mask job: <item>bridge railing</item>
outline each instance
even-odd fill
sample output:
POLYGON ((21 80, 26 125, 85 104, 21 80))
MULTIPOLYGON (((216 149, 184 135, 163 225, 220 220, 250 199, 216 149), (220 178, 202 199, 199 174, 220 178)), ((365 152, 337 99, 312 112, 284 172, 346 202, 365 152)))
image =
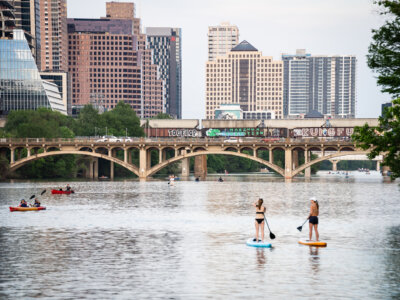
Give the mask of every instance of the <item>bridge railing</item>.
POLYGON ((217 137, 176 137, 172 138, 164 137, 151 138, 145 137, 135 137, 121 138, 121 141, 103 141, 99 140, 99 137, 78 137, 74 138, 0 138, 0 143, 5 144, 40 144, 63 143, 72 143, 89 144, 93 143, 112 144, 152 143, 202 143, 207 142, 207 143, 228 145, 260 143, 270 144, 279 143, 299 143, 303 144, 321 142, 352 142, 351 138, 347 137, 323 137, 301 138, 285 138, 245 137, 235 140, 227 138, 217 137))

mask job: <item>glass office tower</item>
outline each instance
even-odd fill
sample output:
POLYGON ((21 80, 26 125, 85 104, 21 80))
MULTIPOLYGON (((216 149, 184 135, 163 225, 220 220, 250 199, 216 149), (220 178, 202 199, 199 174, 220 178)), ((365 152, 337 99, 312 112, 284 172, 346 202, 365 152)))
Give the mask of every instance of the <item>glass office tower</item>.
POLYGON ((34 110, 40 107, 52 108, 60 111, 66 114, 66 109, 60 106, 61 109, 52 107, 51 102, 55 103, 60 102, 57 95, 53 94, 55 99, 49 99, 44 83, 41 78, 36 64, 29 46, 25 38, 24 30, 14 30, 13 35, 13 39, 0 39, 0 114, 7 114, 11 111, 16 110, 34 110))

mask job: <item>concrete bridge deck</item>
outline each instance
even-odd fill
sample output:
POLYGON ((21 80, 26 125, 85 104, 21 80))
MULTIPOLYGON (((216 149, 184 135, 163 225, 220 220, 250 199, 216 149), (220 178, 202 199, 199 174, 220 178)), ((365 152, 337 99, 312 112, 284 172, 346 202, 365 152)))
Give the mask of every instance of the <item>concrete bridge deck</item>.
POLYGON ((194 157, 204 168, 199 172, 205 174, 204 165, 205 155, 214 154, 232 155, 247 158, 260 163, 287 178, 291 178, 303 171, 306 177, 310 177, 310 166, 321 161, 349 155, 365 155, 369 152, 357 148, 355 144, 347 138, 338 139, 328 138, 286 138, 266 140, 259 138, 245 138, 235 141, 219 138, 134 138, 128 142, 102 142, 95 138, 55 139, 29 138, 25 139, 0 139, 0 150, 2 154, 9 158, 9 170, 13 171, 26 164, 42 157, 67 154, 85 155, 93 158, 89 167, 91 176, 98 177, 98 157, 111 161, 111 168, 110 177, 113 177, 114 162, 119 164, 144 179, 156 173, 166 166, 175 162, 182 161, 182 176, 189 176, 189 158, 194 157), (284 151, 285 162, 281 168, 273 158, 276 151, 284 151), (151 151, 158 151, 158 164, 151 165, 151 151), (260 157, 260 151, 268 151, 268 161, 260 157), (321 156, 311 161, 311 152, 320 152, 321 156), (138 154, 138 165, 132 164, 132 155, 138 154), (299 165, 299 153, 304 154, 304 164, 299 165))

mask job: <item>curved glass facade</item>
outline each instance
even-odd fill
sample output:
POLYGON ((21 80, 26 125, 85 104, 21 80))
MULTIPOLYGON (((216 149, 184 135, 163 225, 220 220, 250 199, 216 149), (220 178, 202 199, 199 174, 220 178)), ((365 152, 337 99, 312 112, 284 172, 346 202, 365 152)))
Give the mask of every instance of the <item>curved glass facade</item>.
POLYGON ((50 104, 43 85, 40 75, 28 44, 22 30, 14 30, 13 39, 0 39, 0 109, 2 114, 6 114, 10 111, 15 110, 23 110, 36 109, 40 107, 45 107, 50 108, 50 104))

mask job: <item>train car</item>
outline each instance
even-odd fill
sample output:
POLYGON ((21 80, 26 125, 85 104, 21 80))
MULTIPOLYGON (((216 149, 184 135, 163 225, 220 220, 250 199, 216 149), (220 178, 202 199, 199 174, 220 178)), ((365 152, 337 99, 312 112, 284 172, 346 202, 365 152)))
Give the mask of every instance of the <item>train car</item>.
POLYGON ((345 138, 351 138, 351 136, 354 132, 354 127, 328 127, 330 128, 322 127, 304 127, 302 128, 294 128, 289 130, 289 138, 319 138, 323 137, 330 138, 336 138, 340 137, 345 138))

